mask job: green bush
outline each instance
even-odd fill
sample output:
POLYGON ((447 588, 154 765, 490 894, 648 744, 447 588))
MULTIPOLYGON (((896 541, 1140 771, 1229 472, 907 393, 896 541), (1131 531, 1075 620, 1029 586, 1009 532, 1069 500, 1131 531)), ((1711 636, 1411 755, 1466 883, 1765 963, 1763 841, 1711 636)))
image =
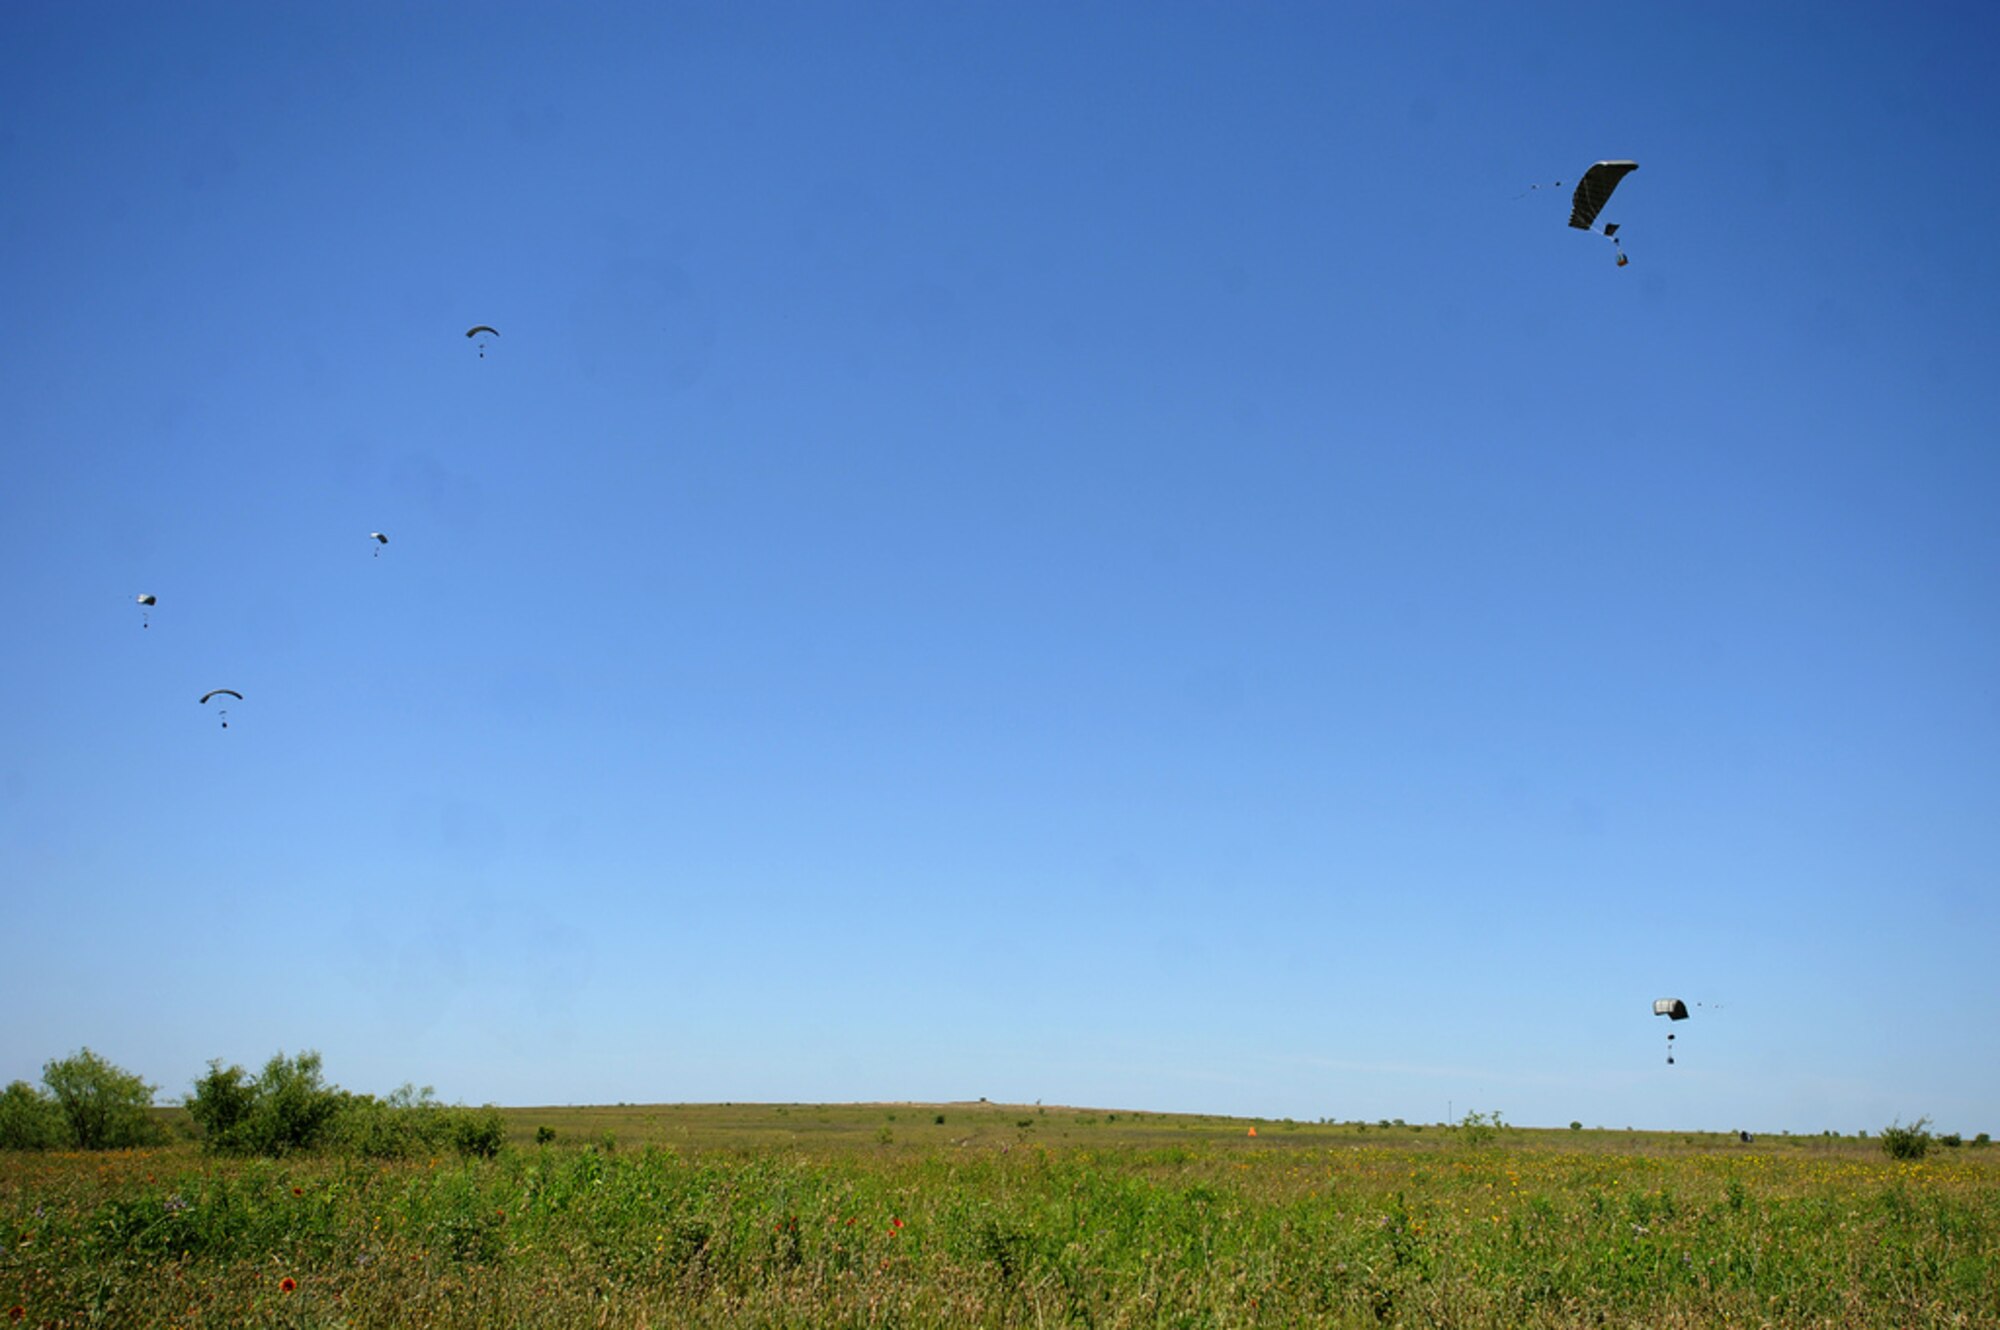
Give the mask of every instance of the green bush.
POLYGON ((275 1155, 317 1147, 323 1142, 343 1104, 344 1093, 324 1083, 321 1073, 322 1060, 318 1052, 306 1051, 289 1060, 280 1052, 267 1063, 257 1082, 258 1098, 252 1120, 258 1127, 258 1153, 275 1155))
POLYGON ((224 1067, 219 1059, 212 1059, 206 1075, 196 1082, 186 1105, 205 1142, 215 1148, 229 1148, 255 1105, 255 1087, 241 1066, 224 1067))
POLYGON ((331 1142, 347 1152, 378 1159, 402 1159, 441 1148, 452 1130, 447 1110, 435 1101, 431 1087, 417 1088, 407 1083, 380 1100, 371 1095, 349 1095, 342 1106, 331 1142))
POLYGON ((238 1066, 225 1067, 218 1059, 196 1085, 187 1105, 208 1147, 221 1152, 279 1157, 299 1152, 325 1150, 375 1159, 401 1159, 450 1150, 487 1159, 498 1155, 505 1141, 505 1121, 497 1108, 459 1109, 438 1103, 431 1088, 406 1084, 382 1097, 350 1093, 324 1082, 320 1054, 308 1051, 290 1058, 278 1053, 254 1079, 238 1066))
POLYGON ((493 1158, 498 1156, 505 1142, 505 1120, 497 1107, 488 1105, 478 1109, 459 1109, 450 1114, 452 1144, 460 1154, 470 1157, 493 1158))
POLYGON ((23 1080, 16 1080, 0 1093, 0 1149, 37 1150, 56 1148, 66 1143, 67 1129, 56 1103, 50 1096, 23 1080))
POLYGON ((541 1125, 536 1128, 535 1139, 535 1144, 539 1146, 551 1144, 557 1139, 556 1129, 546 1125, 541 1125))
POLYGON ((1933 1139, 1927 1128, 1930 1120, 1926 1116, 1906 1126, 1898 1122, 1882 1130, 1881 1137, 1882 1149, 1893 1158, 1901 1160, 1919 1160, 1926 1155, 1933 1139))
POLYGON ((121 1148, 154 1144, 164 1140, 164 1131, 149 1115, 156 1087, 112 1064, 86 1047, 67 1059, 53 1060, 45 1065, 43 1079, 68 1130, 66 1143, 85 1150, 121 1148))
POLYGON ((1493 1109, 1490 1113, 1468 1112, 1457 1125, 1462 1140, 1469 1146, 1480 1147, 1490 1144, 1505 1125, 1501 1112, 1493 1109))
POLYGON ((277 1157, 326 1145, 350 1096, 323 1081, 320 1054, 308 1050, 288 1059, 282 1052, 272 1057, 254 1081, 239 1066, 223 1067, 219 1060, 211 1061, 209 1074, 196 1083, 188 1107, 210 1148, 227 1152, 277 1157))

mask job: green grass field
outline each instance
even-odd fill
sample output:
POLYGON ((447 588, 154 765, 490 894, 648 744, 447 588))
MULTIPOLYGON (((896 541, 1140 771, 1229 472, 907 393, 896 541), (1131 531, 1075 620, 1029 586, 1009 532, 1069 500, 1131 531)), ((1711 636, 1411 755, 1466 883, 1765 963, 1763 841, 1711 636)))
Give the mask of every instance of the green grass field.
POLYGON ((1483 1143, 1449 1128, 1310 1124, 984 1104, 625 1106, 507 1109, 510 1145, 497 1159, 426 1158, 385 1164, 332 1155, 264 1161, 207 1157, 192 1143, 108 1154, 0 1153, 0 1306, 15 1323, 39 1326, 964 1326, 1625 1325, 2000 1326, 2000 1151, 1938 1148, 1920 1162, 1892 1162, 1872 1140, 1504 1129, 1483 1143))

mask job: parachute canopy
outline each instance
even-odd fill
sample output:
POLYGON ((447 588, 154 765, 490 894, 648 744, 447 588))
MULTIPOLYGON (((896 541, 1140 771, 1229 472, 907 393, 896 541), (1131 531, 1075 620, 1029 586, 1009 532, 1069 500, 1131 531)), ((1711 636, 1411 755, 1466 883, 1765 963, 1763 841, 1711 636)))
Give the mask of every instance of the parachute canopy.
POLYGON ((487 333, 495 336, 499 335, 496 329, 489 326, 481 325, 473 327, 467 331, 466 336, 469 339, 481 333, 487 333))
POLYGON ((1592 230, 1598 215, 1623 177, 1639 167, 1635 161, 1600 161, 1589 168, 1576 186, 1569 226, 1578 229, 1592 230))
POLYGON ((1686 1005, 1683 1000, 1675 998, 1663 998, 1655 1001, 1653 1005, 1653 1014, 1667 1016, 1674 1021, 1687 1019, 1689 1014, 1686 1005))
POLYGON ((243 700, 243 695, 233 689, 216 689, 204 694, 200 700, 202 704, 208 703, 210 699, 218 695, 231 697, 239 701, 243 700))
POLYGON ((157 597, 151 594, 140 594, 134 598, 136 603, 143 606, 153 606, 157 604, 157 597))
POLYGON ((382 532, 377 531, 369 533, 370 538, 383 545, 388 544, 388 537, 382 532))

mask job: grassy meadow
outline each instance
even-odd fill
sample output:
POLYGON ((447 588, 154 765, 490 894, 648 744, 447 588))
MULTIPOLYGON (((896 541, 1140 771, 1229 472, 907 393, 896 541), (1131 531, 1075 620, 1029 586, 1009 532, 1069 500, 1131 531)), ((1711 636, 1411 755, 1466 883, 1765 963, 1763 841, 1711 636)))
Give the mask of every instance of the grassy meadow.
POLYGON ((328 1154, 261 1160, 205 1155, 192 1140, 145 1151, 0 1153, 0 1306, 13 1323, 36 1326, 1347 1326, 1945 1326, 2000 1325, 2000 1151, 1934 1148, 1924 1160, 1895 1162, 1872 1139, 1579 1131, 1314 1124, 980 1104, 626 1106, 505 1109, 509 1144, 496 1158, 431 1157, 385 1162, 328 1154))

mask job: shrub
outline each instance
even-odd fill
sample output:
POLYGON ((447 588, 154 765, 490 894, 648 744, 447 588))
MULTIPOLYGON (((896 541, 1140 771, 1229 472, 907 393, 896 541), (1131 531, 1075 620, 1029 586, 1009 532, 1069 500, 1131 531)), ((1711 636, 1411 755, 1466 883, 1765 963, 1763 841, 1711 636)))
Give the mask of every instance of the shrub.
POLYGON ((330 1136, 344 1149, 370 1158, 387 1159, 406 1158, 438 1148, 452 1129, 445 1109, 435 1101, 431 1087, 416 1088, 407 1083, 380 1100, 370 1095, 347 1095, 330 1136))
POLYGON ((1457 1126, 1463 1140, 1468 1146, 1482 1147, 1492 1142, 1500 1129, 1506 1125, 1499 1110, 1494 1110, 1489 1113, 1468 1112, 1457 1126))
POLYGON ((1961 1148, 1962 1140, 1960 1133, 1946 1133, 1938 1136, 1938 1143, 1947 1148, 1961 1148))
POLYGON ((490 1159, 498 1156, 505 1142, 505 1127, 504 1118, 497 1107, 487 1105, 479 1109, 459 1109, 450 1114, 451 1140, 454 1147, 461 1155, 490 1159))
POLYGON ((186 1105, 205 1141, 214 1148, 226 1148, 236 1137, 255 1104, 255 1087, 241 1066, 223 1067, 220 1059, 212 1059, 207 1075, 196 1082, 186 1105))
POLYGON ((272 1056, 257 1081, 257 1105, 251 1121, 258 1127, 259 1152, 274 1155, 316 1147, 321 1144, 346 1098, 338 1088, 325 1085, 321 1075, 321 1058, 317 1052, 306 1051, 289 1060, 281 1053, 272 1056))
POLYGON ((1580 1131, 1583 1129, 1580 1121, 1573 1120, 1569 1125, 1569 1130, 1574 1131, 1580 1131))
POLYGON ((1984 1148, 1990 1146, 1990 1133, 1982 1132, 1976 1135, 1971 1143, 1974 1148, 1984 1148))
POLYGON ((1906 1126, 1898 1122, 1882 1130, 1881 1137, 1882 1149, 1893 1158, 1901 1160, 1920 1160, 1926 1155, 1933 1139, 1927 1129, 1930 1120, 1925 1116, 1906 1126))
POLYGON ((308 1051, 288 1059, 282 1052, 273 1056, 253 1082, 239 1066, 223 1067, 219 1060, 211 1061, 209 1074, 196 1083, 188 1106, 211 1149, 276 1157, 326 1144, 350 1096, 322 1080, 320 1054, 308 1051))
POLYGON ((16 1080, 0 1093, 0 1149, 37 1150, 56 1148, 66 1142, 66 1126, 53 1098, 23 1080, 16 1080))
POLYGON ((541 1125, 537 1127, 534 1139, 537 1146, 552 1144, 557 1138, 556 1130, 548 1125, 541 1125))
POLYGON ((120 1148, 158 1143, 165 1135, 149 1114, 156 1088, 135 1075, 113 1065, 86 1047, 68 1059, 52 1060, 44 1066, 44 1081, 67 1128, 68 1143, 85 1150, 120 1148))

